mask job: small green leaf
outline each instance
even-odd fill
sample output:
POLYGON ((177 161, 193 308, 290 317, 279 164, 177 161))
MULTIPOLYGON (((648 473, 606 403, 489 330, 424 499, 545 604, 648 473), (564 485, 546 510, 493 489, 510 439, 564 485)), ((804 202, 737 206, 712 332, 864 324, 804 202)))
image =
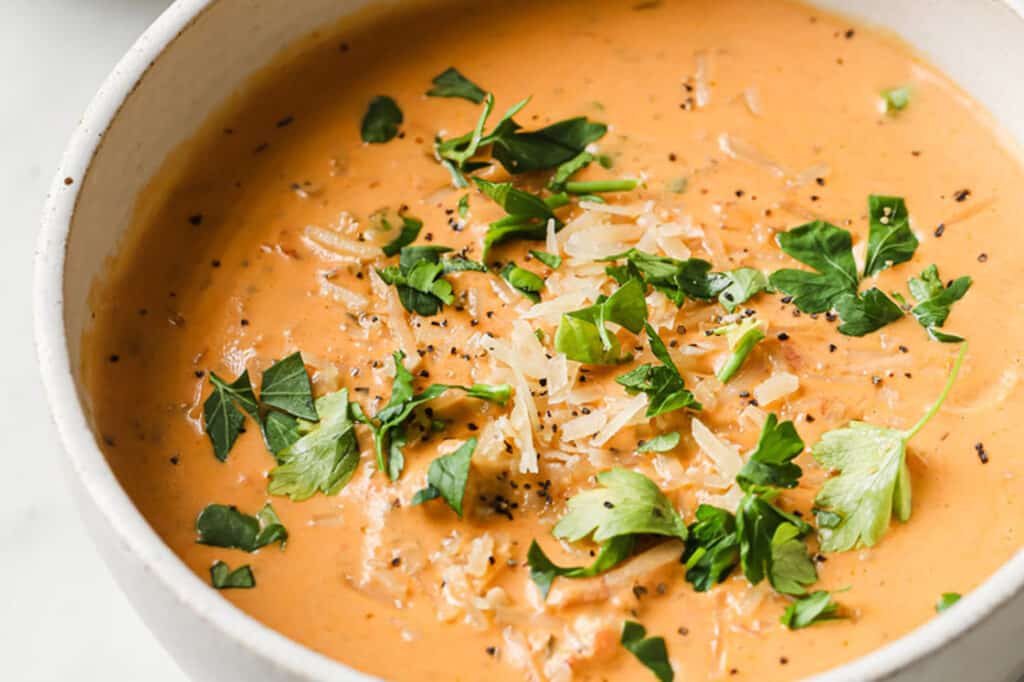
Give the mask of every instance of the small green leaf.
POLYGON ((953 592, 948 592, 942 594, 938 601, 936 602, 935 609, 938 614, 948 609, 958 602, 962 598, 961 594, 953 592))
POLYGON ((802 474, 802 469, 791 461, 804 450, 804 443, 797 432, 792 421, 778 422, 776 415, 772 412, 765 420, 757 445, 736 478, 737 482, 744 491, 758 490, 769 487, 794 488, 802 474))
MULTIPOLYGON (((694 258, 683 260, 652 254, 634 248, 625 252, 604 258, 599 260, 606 262, 616 262, 623 259, 643 278, 644 282, 664 294, 680 307, 687 299, 706 301, 714 299, 729 286, 730 281, 719 273, 712 273, 710 262, 694 258)), ((623 271, 610 269, 609 274, 614 277, 621 276, 623 271)), ((626 271, 627 278, 632 276, 626 271)))
POLYGON ((870 231, 864 271, 864 276, 869 277, 891 266, 908 261, 912 258, 919 242, 910 227, 908 212, 903 198, 875 195, 870 195, 869 200, 870 231))
POLYGON ((788 255, 816 271, 784 269, 772 273, 769 279, 771 286, 793 297, 793 303, 802 311, 808 313, 823 313, 832 309, 837 299, 844 295, 856 295, 859 281, 852 250, 851 233, 821 220, 779 233, 776 238, 781 249, 788 255))
POLYGON ((463 500, 469 473, 472 454, 477 444, 477 438, 470 438, 455 451, 434 460, 429 467, 427 479, 428 483, 426 488, 417 492, 412 499, 412 504, 417 505, 440 496, 461 519, 463 512, 463 500))
POLYGON ((591 121, 584 117, 577 117, 557 122, 540 130, 524 132, 511 119, 498 127, 489 139, 492 145, 492 154, 509 173, 516 174, 554 168, 569 161, 584 151, 588 145, 603 137, 608 128, 604 124, 591 121))
POLYGON ((256 516, 250 516, 239 511, 236 507, 218 504, 211 504, 204 508, 196 519, 197 543, 226 548, 237 548, 251 553, 262 547, 280 541, 282 549, 288 537, 288 533, 268 502, 256 516))
POLYGON ((740 268, 725 272, 720 275, 728 285, 719 293, 718 298, 721 305, 730 313, 734 312, 739 306, 745 303, 756 295, 770 289, 768 278, 763 272, 752 268, 740 268))
POLYGON ((630 191, 637 188, 641 183, 634 179, 617 179, 615 180, 589 181, 570 181, 565 183, 565 191, 570 194, 587 196, 604 193, 630 191))
POLYGON ((850 294, 842 295, 834 301, 834 306, 842 321, 838 329, 840 333, 850 336, 863 336, 879 329, 899 319, 904 315, 902 309, 879 289, 874 287, 858 295, 850 294))
POLYGON ((818 577, 815 565, 807 550, 807 546, 801 538, 801 531, 791 523, 783 523, 776 528, 771 543, 772 558, 769 575, 770 584, 779 593, 798 596, 805 594, 807 586, 817 581, 818 577))
POLYGON ((299 423, 296 418, 282 412, 270 411, 263 417, 262 428, 265 441, 268 450, 275 454, 284 450, 301 437, 298 427, 299 423))
POLYGON ((361 123, 361 136, 363 141, 367 143, 385 143, 397 136, 399 125, 404 121, 402 112, 394 100, 387 96, 376 96, 371 101, 361 123))
POLYGON ((460 218, 466 218, 469 212, 469 195, 467 194, 461 196, 457 204, 457 211, 460 218))
POLYGON ((561 265, 563 260, 561 256, 544 251, 534 250, 530 250, 529 252, 532 256, 545 265, 553 270, 557 270, 561 265))
POLYGON ((646 323, 647 309, 643 285, 638 279, 631 279, 621 286, 608 298, 600 298, 595 304, 574 312, 563 314, 556 332, 555 341, 555 350, 565 354, 569 359, 592 364, 614 364, 629 358, 621 356, 619 340, 604 325, 608 321, 622 326, 634 333, 639 333, 646 323))
POLYGON ((648 534, 686 539, 687 529, 676 509, 655 483, 642 474, 626 469, 612 469, 596 475, 600 487, 580 492, 569 500, 567 512, 554 528, 552 533, 558 538, 575 542, 590 536, 598 543, 623 535, 648 534))
POLYGON ((838 612, 839 606, 832 598, 832 594, 826 591, 816 591, 795 601, 788 606, 780 620, 781 623, 791 630, 801 629, 817 623, 843 618, 838 612))
POLYGON ((738 322, 726 325, 712 330, 712 334, 726 336, 730 353, 728 357, 716 373, 718 380, 724 384, 731 380, 739 370, 756 345, 765 338, 764 328, 765 324, 754 317, 744 317, 738 322))
POLYGON ((310 380, 300 353, 296 352, 273 364, 273 365, 263 373, 260 394, 260 402, 265 407, 273 407, 295 417, 315 422, 318 418, 313 399, 310 380))
POLYGON ((902 86, 884 90, 880 93, 885 105, 885 111, 890 114, 894 114, 905 109, 909 104, 911 96, 911 89, 907 86, 902 86))
POLYGON ((646 667, 651 670, 660 682, 674 682, 674 672, 668 660, 667 648, 663 637, 646 637, 646 629, 638 623, 631 621, 625 621, 620 640, 621 644, 631 653, 646 667))
POLYGON ((637 448, 637 452, 645 453, 648 452, 658 452, 658 453, 670 451, 676 447, 680 441, 680 434, 677 432, 668 432, 670 433, 660 434, 640 444, 637 448))
POLYGON ((784 524, 790 524, 798 530, 798 537, 803 537, 812 530, 810 526, 794 515, 781 510, 770 501, 772 495, 761 493, 748 493, 741 501, 737 509, 736 518, 737 531, 740 541, 741 563, 744 574, 750 583, 755 585, 765 578, 775 580, 774 563, 776 558, 773 543, 778 528, 784 524))
POLYGON ((255 580, 251 569, 249 565, 243 565, 233 570, 224 562, 217 560, 211 565, 210 570, 211 582, 212 586, 218 589, 246 589, 255 587, 255 580))
POLYGON ((908 285, 911 294, 918 303, 910 312, 915 318, 928 332, 930 337, 941 342, 958 342, 964 340, 958 336, 939 331, 938 328, 944 325, 951 311, 952 305, 966 294, 972 284, 972 279, 968 276, 961 277, 944 286, 935 265, 930 265, 917 277, 909 278, 908 285))
POLYGON ((510 261, 501 271, 501 276, 516 290, 535 303, 540 302, 541 298, 539 292, 543 290, 544 286, 544 280, 534 273, 518 266, 510 261))
POLYGON ((486 93, 474 83, 468 79, 452 66, 431 80, 434 87, 427 91, 427 96, 465 99, 479 105, 484 99, 486 93))
MULTIPOLYGON (((386 256, 390 257, 399 253, 405 247, 413 243, 418 236, 423 226, 423 222, 420 220, 411 216, 401 215, 402 225, 400 229, 400 233, 392 240, 383 246, 382 250, 386 256)), ((388 224, 385 219, 385 224, 388 224)))
POLYGON ((559 165, 548 184, 548 189, 554 192, 560 192, 565 191, 565 185, 571 177, 586 167, 596 159, 590 152, 583 151, 571 159, 559 165))
POLYGON ((555 577, 576 578, 592 577, 604 573, 627 559, 632 554, 636 539, 631 534, 612 538, 603 544, 598 555, 590 566, 582 567, 560 567, 553 563, 547 556, 536 540, 532 542, 527 555, 527 562, 530 569, 530 577, 539 590, 542 599, 546 599, 555 577))
POLYGON ((663 363, 660 367, 646 363, 616 378, 616 382, 623 386, 629 394, 646 393, 649 397, 646 417, 651 418, 676 410, 687 408, 695 410, 703 409, 701 405, 690 391, 686 389, 684 380, 660 337, 649 323, 645 323, 646 332, 652 352, 663 363))
POLYGON ((209 382, 213 387, 213 391, 204 403, 203 414, 205 430, 214 447, 214 455, 222 462, 226 460, 231 449, 243 429, 245 418, 240 408, 258 421, 259 417, 259 409, 247 369, 230 385, 211 371, 209 375, 209 382))
POLYGON ((696 521, 688 527, 688 535, 684 557, 686 569, 685 579, 693 585, 695 590, 702 592, 723 581, 740 562, 740 541, 737 533, 735 517, 731 512, 702 503, 696 510, 696 521))

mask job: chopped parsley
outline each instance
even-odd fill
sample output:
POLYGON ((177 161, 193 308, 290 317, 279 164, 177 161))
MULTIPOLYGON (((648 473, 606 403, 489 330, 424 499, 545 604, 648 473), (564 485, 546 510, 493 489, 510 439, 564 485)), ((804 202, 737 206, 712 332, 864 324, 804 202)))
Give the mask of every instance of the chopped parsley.
POLYGON ((655 452, 659 453, 669 451, 677 447, 680 441, 681 437, 678 432, 673 431, 668 433, 660 434, 640 444, 637 448, 637 452, 643 453, 648 452, 655 452))
POLYGON ((453 67, 449 68, 431 80, 434 87, 427 91, 426 95, 432 97, 457 98, 465 99, 475 104, 483 102, 486 92, 453 67))
POLYGON ((449 390, 459 390, 465 392, 468 396, 492 402, 502 406, 506 405, 511 395, 511 387, 507 384, 490 385, 484 384, 475 384, 468 386, 441 384, 432 384, 419 394, 414 392, 412 374, 403 366, 404 352, 396 351, 393 356, 396 371, 389 403, 375 415, 373 429, 378 468, 388 473, 391 480, 396 480, 404 467, 403 449, 408 439, 408 423, 415 409, 444 394, 449 390))
POLYGON ((610 322, 620 325, 635 334, 643 329, 648 316, 643 283, 635 278, 627 281, 610 296, 602 296, 591 306, 562 315, 555 336, 555 349, 575 361, 593 364, 615 364, 629 359, 631 355, 623 354, 619 340, 607 327, 605 323, 610 322))
POLYGON ((212 586, 218 589, 246 589, 255 587, 255 578, 249 565, 243 565, 233 570, 224 562, 217 560, 210 566, 210 576, 212 586))
POLYGON ((740 562, 740 545, 736 527, 735 515, 728 511, 703 503, 696 509, 696 521, 688 527, 688 536, 684 558, 686 570, 685 579, 693 584, 695 591, 707 591, 714 585, 723 581, 740 562))
POLYGON ((458 256, 442 259, 441 255, 451 251, 450 247, 438 246, 405 246, 400 249, 399 264, 376 270, 378 274, 385 283, 396 287, 401 303, 407 311, 426 317, 433 316, 440 312, 444 305, 450 305, 454 300, 453 286, 444 276, 450 273, 464 271, 485 271, 485 266, 458 256))
POLYGON ((561 265, 563 260, 561 256, 544 251, 536 250, 530 250, 529 253, 540 262, 553 270, 557 270, 561 265))
POLYGON ((215 456, 222 462, 226 460, 231 449, 244 427, 245 413, 249 414, 253 419, 259 420, 259 407, 246 369, 234 382, 229 384, 212 371, 209 374, 209 382, 213 387, 213 391, 203 404, 204 428, 213 446, 215 456))
POLYGON ((916 425, 906 432, 854 421, 842 428, 826 432, 812 450, 813 457, 822 467, 840 473, 824 483, 815 500, 818 516, 820 548, 824 552, 842 552, 858 547, 875 545, 888 529, 892 516, 905 523, 911 516, 911 482, 906 460, 906 444, 921 430, 940 408, 956 380, 966 349, 966 345, 961 348, 940 396, 916 425))
POLYGON ((958 602, 962 598, 961 594, 953 592, 948 592, 942 594, 935 604, 935 609, 938 614, 948 609, 958 602))
POLYGON ((566 184, 571 177, 585 168, 597 158, 588 151, 583 151, 571 159, 558 166, 547 186, 552 192, 562 192, 566 190, 566 184))
POLYGON ((714 329, 711 333, 718 336, 725 336, 728 344, 730 354, 715 375, 721 383, 727 383, 734 377, 756 345, 765 338, 765 323, 754 317, 745 317, 738 322, 733 323, 714 329))
POLYGON ((911 309, 911 313, 933 340, 950 343, 963 341, 962 337, 944 332, 939 329, 944 325, 950 313, 953 304, 964 296, 972 284, 972 279, 968 276, 960 277, 944 286, 935 265, 930 265, 917 277, 913 277, 908 280, 908 287, 917 304, 911 309))
POLYGON ((263 374, 259 398, 261 405, 265 408, 274 408, 294 417, 316 422, 318 418, 312 395, 312 389, 308 374, 300 353, 296 352, 271 365, 263 374))
POLYGON ((905 109, 909 104, 911 97, 911 91, 908 85, 884 90, 880 93, 884 104, 886 113, 894 114, 905 109))
POLYGON ((461 518, 463 514, 463 500, 470 470, 471 456, 477 445, 477 439, 471 437, 452 453, 436 458, 429 467, 426 487, 416 492, 412 499, 411 505, 417 505, 441 497, 448 505, 461 518))
MULTIPOLYGON (((416 218, 405 215, 399 215, 402 222, 399 234, 391 241, 382 247, 385 256, 390 257, 400 253, 403 247, 410 245, 416 240, 423 226, 423 222, 416 218)), ((385 229, 390 229, 390 224, 385 218, 381 218, 385 229)))
POLYGON ((497 183, 477 178, 473 178, 480 191, 504 209, 508 215, 501 219, 490 224, 483 243, 483 257, 486 261, 491 248, 501 243, 514 240, 537 240, 546 238, 548 221, 554 220, 556 229, 560 228, 562 224, 555 215, 554 210, 568 203, 568 197, 561 193, 544 198, 518 189, 508 182, 497 183))
POLYGON ((296 440, 276 454, 278 465, 270 471, 268 491, 273 495, 288 496, 295 502, 310 498, 318 492, 329 496, 337 494, 350 480, 360 461, 360 452, 351 415, 354 404, 349 402, 347 389, 317 398, 316 409, 320 416, 319 424, 299 419, 296 425, 296 440))
POLYGON ((395 137, 398 133, 399 126, 403 121, 403 113, 393 98, 386 96, 376 96, 371 101, 361 123, 361 136, 363 141, 367 143, 386 143, 395 137))
POLYGON ((516 265, 510 261, 501 271, 501 276, 516 290, 534 303, 538 303, 541 299, 539 292, 543 290, 544 286, 544 281, 541 277, 530 271, 516 265))
POLYGON ((864 277, 870 277, 887 268, 907 261, 911 259, 919 243, 910 226, 908 212, 903 198, 875 195, 870 195, 869 200, 869 220, 870 224, 868 245, 864 270, 864 277))
POLYGON ((768 487, 785 488, 794 488, 802 474, 802 469, 791 461, 804 450, 804 443, 797 432, 792 421, 778 422, 776 414, 770 413, 763 424, 757 445, 748 457, 746 463, 737 476, 737 482, 744 491, 763 490, 768 487))
POLYGON ((721 282, 725 282, 726 286, 718 294, 719 303, 730 313, 734 312, 737 308, 758 294, 770 290, 768 278, 763 272, 752 268, 740 268, 717 274, 721 282))
POLYGON ((803 594, 802 585, 813 583, 817 578, 813 562, 808 554, 806 546, 800 540, 813 530, 810 526, 794 515, 783 511, 772 503, 773 494, 748 492, 741 501, 736 511, 736 526, 740 543, 741 567, 750 584, 755 585, 767 578, 776 591, 803 594), (788 525, 792 529, 784 529, 788 525))
POLYGON ((713 299, 729 286, 730 282, 723 278, 720 273, 711 273, 711 263, 697 258, 681 260, 649 253, 634 248, 624 252, 600 260, 611 262, 626 260, 626 266, 611 266, 606 270, 610 276, 620 282, 639 275, 645 283, 664 294, 680 307, 687 299, 706 301, 713 299))
POLYGON ((687 408, 699 411, 703 407, 686 387, 684 380, 662 340, 649 323, 645 323, 645 329, 652 352, 663 364, 657 366, 646 363, 623 375, 616 378, 616 382, 623 386, 629 394, 646 393, 649 398, 646 416, 652 418, 679 409, 687 408))
POLYGON ((790 630, 801 629, 817 623, 843 618, 839 613, 839 605, 834 601, 830 592, 821 590, 812 593, 791 603, 786 609, 779 621, 790 630))
POLYGON ((640 185, 640 182, 634 179, 618 179, 614 180, 584 181, 569 181, 564 184, 564 191, 570 194, 579 195, 590 195, 602 193, 619 192, 631 191, 640 185))
POLYGON ((640 624, 633 621, 625 621, 619 642, 646 667, 651 670, 660 682, 673 682, 674 672, 668 658, 666 644, 663 637, 646 637, 646 629, 640 624))
POLYGON ((250 553, 278 541, 283 549, 288 537, 287 531, 268 502, 254 517, 239 511, 236 507, 219 504, 211 504, 205 507, 196 519, 197 543, 224 548, 236 548, 250 553))
POLYGON ((536 540, 532 541, 527 557, 531 579, 537 587, 542 599, 546 599, 555 577, 576 578, 594 577, 609 570, 631 556, 635 542, 633 535, 624 535, 611 539, 603 544, 596 558, 590 566, 580 567, 562 567, 555 564, 550 560, 536 540))

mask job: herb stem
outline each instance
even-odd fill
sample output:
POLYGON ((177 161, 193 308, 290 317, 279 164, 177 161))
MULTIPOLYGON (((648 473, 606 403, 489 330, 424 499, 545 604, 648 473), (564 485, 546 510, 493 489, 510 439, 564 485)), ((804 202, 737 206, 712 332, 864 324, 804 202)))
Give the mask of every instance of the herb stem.
MULTIPOLYGON (((520 227, 518 226, 527 227, 533 224, 530 217, 521 215, 511 214, 492 223, 492 227, 497 227, 497 228, 513 226, 520 227)), ((550 209, 557 209, 569 204, 570 200, 569 196, 565 193, 559 193, 544 198, 543 201, 550 209)))
POLYGON ((913 428, 906 433, 906 439, 909 440, 915 436, 939 410, 950 392, 959 372, 963 360, 967 350, 967 343, 963 343, 942 391, 938 398, 935 402, 913 428))
POLYGON ((639 181, 632 179, 622 179, 618 180, 590 181, 570 181, 565 184, 565 190, 571 194, 589 194, 609 192, 617 192, 630 191, 634 189, 639 185, 639 181))

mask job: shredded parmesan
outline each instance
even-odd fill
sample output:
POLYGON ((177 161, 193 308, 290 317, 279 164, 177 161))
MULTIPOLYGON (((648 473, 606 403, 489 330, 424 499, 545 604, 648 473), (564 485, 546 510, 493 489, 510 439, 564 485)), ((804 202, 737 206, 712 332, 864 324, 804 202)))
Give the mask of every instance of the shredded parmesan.
POLYGON ((792 374, 784 372, 780 372, 772 376, 754 388, 753 392, 755 398, 761 406, 766 406, 797 391, 800 385, 798 377, 792 374))
POLYGON ((722 477, 730 481, 733 480, 743 466, 743 462, 736 447, 720 439, 698 419, 692 419, 691 431, 694 439, 702 451, 712 460, 722 477))

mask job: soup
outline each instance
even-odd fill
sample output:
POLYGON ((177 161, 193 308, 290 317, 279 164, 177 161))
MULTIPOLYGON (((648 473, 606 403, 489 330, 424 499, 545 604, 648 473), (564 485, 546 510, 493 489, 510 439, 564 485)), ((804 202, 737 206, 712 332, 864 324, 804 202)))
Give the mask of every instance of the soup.
POLYGON ((395 680, 793 679, 832 668, 893 640, 933 617, 955 617, 955 602, 1020 549, 1019 373, 1024 321, 1017 313, 1013 246, 1024 205, 1021 163, 981 108, 897 38, 789 1, 570 2, 407 5, 374 9, 309 38, 265 69, 167 163, 138 202, 135 225, 92 297, 95 316, 83 353, 93 417, 112 468, 151 525, 188 566, 242 610, 300 643, 368 673, 395 680))

